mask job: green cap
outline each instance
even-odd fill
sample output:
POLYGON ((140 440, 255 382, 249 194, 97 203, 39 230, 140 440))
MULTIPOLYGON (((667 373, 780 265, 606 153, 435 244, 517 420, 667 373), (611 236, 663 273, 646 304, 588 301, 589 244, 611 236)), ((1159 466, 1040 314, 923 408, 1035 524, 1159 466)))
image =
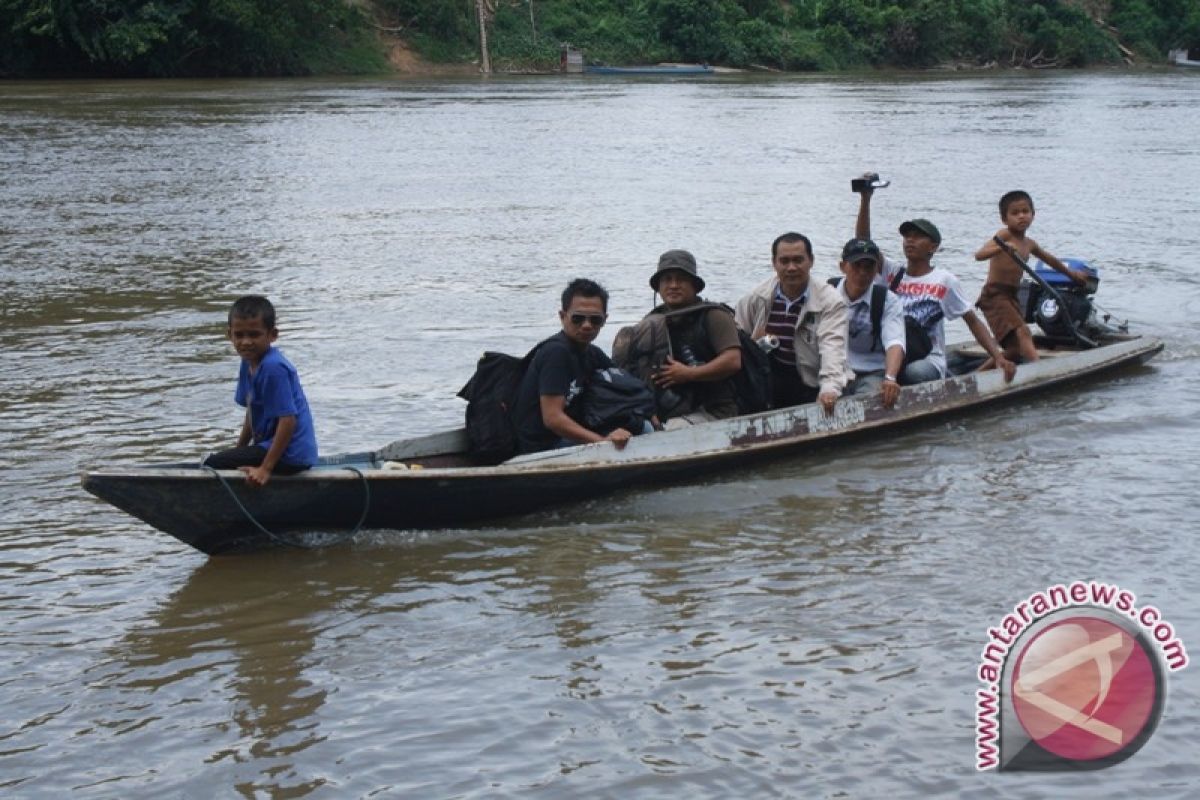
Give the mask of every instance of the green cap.
POLYGON ((900 225, 899 230, 900 234, 903 235, 914 230, 930 238, 936 245, 940 245, 941 241, 941 234, 935 225, 927 219, 919 218, 904 222, 900 225))

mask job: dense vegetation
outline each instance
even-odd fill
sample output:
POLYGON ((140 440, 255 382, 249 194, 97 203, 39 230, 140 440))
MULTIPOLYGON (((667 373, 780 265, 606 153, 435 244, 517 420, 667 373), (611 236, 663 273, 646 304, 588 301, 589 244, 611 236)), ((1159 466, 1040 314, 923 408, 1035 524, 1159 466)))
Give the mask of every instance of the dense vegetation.
POLYGON ((387 67, 376 37, 359 9, 341 0, 0 0, 0 75, 174 76, 281 75, 382 70, 387 67))
MULTIPOLYGON (((1120 62, 1131 55, 1157 62, 1171 46, 1200 47, 1200 4, 1194 0, 717 0, 487 0, 491 54, 498 67, 554 67, 563 41, 585 50, 589 61, 607 63, 694 61, 739 67, 758 66, 787 70, 816 70, 868 66, 922 67, 948 62, 1018 66, 1080 66, 1120 62)), ((431 60, 451 62, 477 59, 479 32, 474 0, 49 0, 0 0, 0 75, 278 75, 381 70, 385 66, 378 32, 391 29, 431 60)))
MULTIPOLYGON (((559 42, 568 42, 585 50, 589 60, 604 63, 694 61, 740 67, 758 65, 787 70, 812 70, 870 66, 923 67, 951 61, 1012 66, 1079 66, 1121 62, 1128 54, 1159 62, 1170 47, 1200 45, 1200 1, 1183 0, 592 0, 499 0, 495 5, 492 56, 501 63, 554 63, 559 42)), ((399 18, 441 42, 460 41, 464 53, 473 21, 468 7, 453 24, 447 11, 467 4, 429 0, 386 0, 399 18)))

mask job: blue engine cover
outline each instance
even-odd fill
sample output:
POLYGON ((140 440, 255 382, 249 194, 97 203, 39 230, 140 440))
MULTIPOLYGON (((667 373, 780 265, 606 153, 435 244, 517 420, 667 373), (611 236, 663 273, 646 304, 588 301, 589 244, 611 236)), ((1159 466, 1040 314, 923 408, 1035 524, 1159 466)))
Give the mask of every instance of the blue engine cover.
MULTIPOLYGON (((1036 259, 1031 265, 1038 276, 1055 288, 1076 286, 1071 278, 1044 264, 1040 259, 1036 259)), ((1070 268, 1087 272, 1094 279, 1089 281, 1090 286, 1095 286, 1098 282, 1099 277, 1098 270, 1092 267, 1085 260, 1072 258, 1064 258, 1060 260, 1070 268)))

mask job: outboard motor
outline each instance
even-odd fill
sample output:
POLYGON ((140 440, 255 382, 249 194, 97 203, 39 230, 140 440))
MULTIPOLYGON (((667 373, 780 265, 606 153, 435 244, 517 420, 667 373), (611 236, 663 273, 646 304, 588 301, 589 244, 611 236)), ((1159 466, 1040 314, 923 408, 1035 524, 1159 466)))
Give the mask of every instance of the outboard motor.
POLYGON ((1086 285, 1079 285, 1070 278, 1037 260, 1032 265, 1036 275, 1057 292, 1057 297, 1032 280, 1023 280, 1019 288, 1018 302, 1027 323, 1036 323, 1047 338, 1055 342, 1074 343, 1078 340, 1073 330, 1093 339, 1114 329, 1098 319, 1092 299, 1098 288, 1099 280, 1098 271, 1081 259, 1065 258, 1062 262, 1072 269, 1085 271, 1089 276, 1086 285))

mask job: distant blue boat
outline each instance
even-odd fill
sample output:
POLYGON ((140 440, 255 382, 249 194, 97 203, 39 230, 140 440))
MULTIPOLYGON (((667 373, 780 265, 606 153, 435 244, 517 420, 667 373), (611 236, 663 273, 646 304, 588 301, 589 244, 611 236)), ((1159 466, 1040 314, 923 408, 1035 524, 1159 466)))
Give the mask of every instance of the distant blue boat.
POLYGON ((711 66, 698 64, 661 64, 659 65, 620 66, 584 66, 584 72, 592 74, 621 75, 703 75, 712 74, 716 71, 711 66))

